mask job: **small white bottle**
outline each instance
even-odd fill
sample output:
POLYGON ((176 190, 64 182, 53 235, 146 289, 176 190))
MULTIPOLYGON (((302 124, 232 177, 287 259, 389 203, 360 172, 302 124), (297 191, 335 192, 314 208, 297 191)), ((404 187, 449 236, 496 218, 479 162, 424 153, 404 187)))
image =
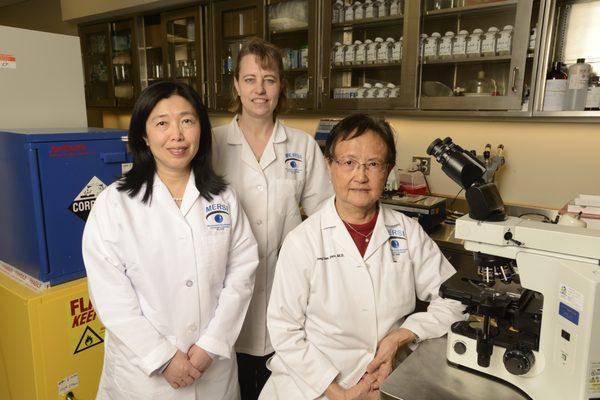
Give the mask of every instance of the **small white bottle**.
POLYGON ((440 41, 438 54, 440 59, 452 59, 452 50, 455 34, 451 31, 447 31, 440 41))
POLYGON ((354 44, 348 44, 344 46, 344 60, 343 64, 346 65, 351 65, 354 63, 355 53, 355 49, 354 44))
POLYGON ((496 54, 498 28, 492 26, 488 28, 488 30, 485 34, 481 44, 481 49, 482 55, 488 57, 495 56, 496 54))
POLYGON ((424 48, 424 56, 425 60, 433 60, 438 58, 438 53, 439 43, 441 36, 439 32, 433 32, 426 40, 424 48))
POLYGON ((345 6, 344 7, 344 22, 349 22, 354 21, 354 8, 352 4, 350 4, 345 6))
POLYGON ((339 23, 344 22, 344 4, 342 0, 336 0, 332 8, 332 23, 339 23))
POLYGON ((402 15, 401 5, 401 1, 399 0, 392 0, 392 2, 390 4, 390 16, 395 16, 402 15))
POLYGON ((367 98, 369 90, 373 87, 372 86, 370 83, 364 83, 361 89, 360 87, 357 92, 357 98, 367 98))
POLYGON ((380 97, 380 93, 383 88, 384 87, 382 83, 378 82, 374 84, 370 91, 369 98, 378 98, 380 97))
POLYGON ((333 64, 338 66, 343 65, 344 61, 344 45, 343 45, 339 42, 335 42, 333 52, 334 56, 333 57, 333 64))
POLYGON ((364 17, 365 19, 372 18, 374 17, 373 10, 373 4, 371 0, 365 0, 364 5, 363 3, 364 13, 364 17))
POLYGON ((353 4, 354 12, 354 20, 362 20, 364 17, 364 10, 363 5, 361 2, 357 1, 353 4))
POLYGON ((382 13, 381 8, 383 8, 383 1, 381 0, 373 0, 373 18, 378 18, 384 15, 380 14, 382 13))
POLYGON ((367 49, 367 63, 369 64, 373 64, 377 63, 377 53, 380 46, 383 42, 383 40, 381 37, 377 37, 372 43, 370 43, 367 49))
POLYGON ((391 62, 392 55, 394 43, 395 42, 393 38, 388 37, 379 47, 377 53, 377 63, 385 64, 391 62))
POLYGON ((388 83, 388 85, 387 85, 390 90, 389 97, 391 98, 395 98, 399 97, 399 87, 395 85, 392 83, 388 83))
POLYGON ((571 65, 568 69, 568 84, 565 99, 565 110, 574 111, 583 111, 585 107, 587 95, 588 83, 591 71, 591 66, 585 62, 585 58, 578 58, 576 64, 571 65))
POLYGON ((473 32, 469 35, 467 43, 467 57, 471 57, 475 58, 477 57, 481 57, 481 46, 483 35, 483 31, 477 28, 473 30, 473 32))
POLYGON ((537 28, 535 27, 533 28, 532 29, 531 34, 529 38, 528 51, 529 54, 532 54, 535 50, 537 35, 537 28))
POLYGON ((511 55, 512 50, 513 26, 511 25, 505 25, 499 33, 497 40, 496 48, 498 56, 507 56, 511 55))
POLYGON ((456 36, 452 48, 452 54, 453 58, 460 59, 467 57, 467 46, 468 38, 469 34, 467 30, 460 30, 456 36))
POLYGON ((402 59, 402 55, 403 37, 400 37, 400 39, 394 43, 393 49, 392 52, 392 57, 391 62, 394 63, 400 63, 402 59))
POLYGON ((366 63, 366 48, 365 43, 357 39, 354 43, 355 50, 354 63, 356 65, 361 65, 366 63))

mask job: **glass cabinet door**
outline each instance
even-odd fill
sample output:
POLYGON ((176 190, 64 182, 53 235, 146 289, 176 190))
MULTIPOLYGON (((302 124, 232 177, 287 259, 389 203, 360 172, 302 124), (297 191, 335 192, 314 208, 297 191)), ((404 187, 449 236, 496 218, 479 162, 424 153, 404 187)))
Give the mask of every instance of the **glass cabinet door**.
POLYGON ((233 76, 236 65, 237 56, 243 42, 250 37, 254 36, 263 37, 263 10, 262 1, 256 0, 249 1, 241 0, 232 0, 213 3, 213 28, 212 33, 213 55, 213 74, 214 78, 213 93, 214 103, 210 105, 217 110, 226 110, 231 102, 233 91, 233 76))
POLYGON ((81 43, 84 63, 85 77, 86 101, 88 106, 116 106, 116 101, 114 95, 114 90, 113 77, 111 63, 111 40, 109 32, 109 24, 104 23, 80 28, 81 43))
POLYGON ((160 13, 153 15, 147 15, 139 18, 139 25, 143 34, 139 35, 139 41, 138 45, 140 61, 140 77, 142 89, 146 87, 154 82, 164 80, 165 78, 165 58, 163 55, 163 46, 165 42, 166 33, 164 32, 160 13))
POLYGON ((111 46, 112 68, 112 74, 114 85, 114 96, 118 106, 132 106, 139 91, 139 74, 136 60, 137 54, 133 50, 135 41, 134 36, 134 29, 132 19, 127 21, 115 22, 110 24, 111 30, 111 46))
POLYGON ((284 69, 288 87, 287 88, 288 108, 290 112, 314 109, 316 105, 316 98, 314 94, 316 90, 316 60, 317 54, 316 31, 317 27, 316 12, 316 0, 270 0, 267 9, 268 40, 279 47, 282 51, 284 69))
POLYGON ((423 4, 419 59, 421 64, 420 109, 473 110, 528 110, 528 96, 531 85, 537 26, 541 1, 533 0, 424 0, 423 4))
POLYGON ((323 11, 323 35, 322 52, 323 66, 321 88, 322 105, 326 109, 391 109, 412 108, 416 107, 416 63, 410 61, 415 59, 415 48, 420 10, 418 2, 401 0, 369 0, 352 2, 348 0, 325 0, 323 11))

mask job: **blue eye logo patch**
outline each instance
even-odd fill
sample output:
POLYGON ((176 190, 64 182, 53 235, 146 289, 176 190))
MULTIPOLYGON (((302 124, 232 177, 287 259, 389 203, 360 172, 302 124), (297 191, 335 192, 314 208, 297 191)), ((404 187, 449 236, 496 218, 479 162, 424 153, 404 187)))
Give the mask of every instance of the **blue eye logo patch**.
POLYGON ((285 164, 287 172, 295 173, 297 174, 303 170, 303 159, 304 159, 303 155, 298 153, 291 152, 285 154, 285 164))
POLYGON ((393 228, 388 228, 389 237, 388 242, 390 246, 390 249, 392 256, 394 262, 398 261, 400 255, 407 252, 407 243, 405 231, 403 229, 393 228))
POLYGON ((230 228, 231 224, 230 222, 229 205, 222 203, 214 203, 205 207, 205 216, 206 226, 211 229, 220 230, 230 228))

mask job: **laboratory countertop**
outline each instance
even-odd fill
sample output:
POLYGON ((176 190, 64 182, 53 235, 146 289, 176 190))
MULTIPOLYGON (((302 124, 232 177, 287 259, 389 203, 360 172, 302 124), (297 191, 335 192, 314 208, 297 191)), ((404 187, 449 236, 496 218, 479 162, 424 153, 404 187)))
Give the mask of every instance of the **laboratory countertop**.
POLYGON ((428 340, 420 343, 416 350, 405 359, 392 373, 385 381, 381 387, 381 400, 435 400, 439 399, 450 400, 524 400, 528 398, 519 391, 506 384, 490 378, 448 365, 446 358, 446 348, 447 340, 444 338, 428 340))

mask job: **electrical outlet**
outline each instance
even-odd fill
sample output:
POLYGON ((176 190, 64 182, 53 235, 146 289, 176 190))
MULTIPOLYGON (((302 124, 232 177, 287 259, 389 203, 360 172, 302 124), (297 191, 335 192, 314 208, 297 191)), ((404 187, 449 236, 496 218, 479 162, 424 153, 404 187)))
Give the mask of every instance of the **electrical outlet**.
POLYGON ((422 171, 424 175, 429 175, 430 173, 430 168, 431 164, 430 161, 430 157, 427 157, 413 156, 412 161, 418 165, 420 171, 422 171))

